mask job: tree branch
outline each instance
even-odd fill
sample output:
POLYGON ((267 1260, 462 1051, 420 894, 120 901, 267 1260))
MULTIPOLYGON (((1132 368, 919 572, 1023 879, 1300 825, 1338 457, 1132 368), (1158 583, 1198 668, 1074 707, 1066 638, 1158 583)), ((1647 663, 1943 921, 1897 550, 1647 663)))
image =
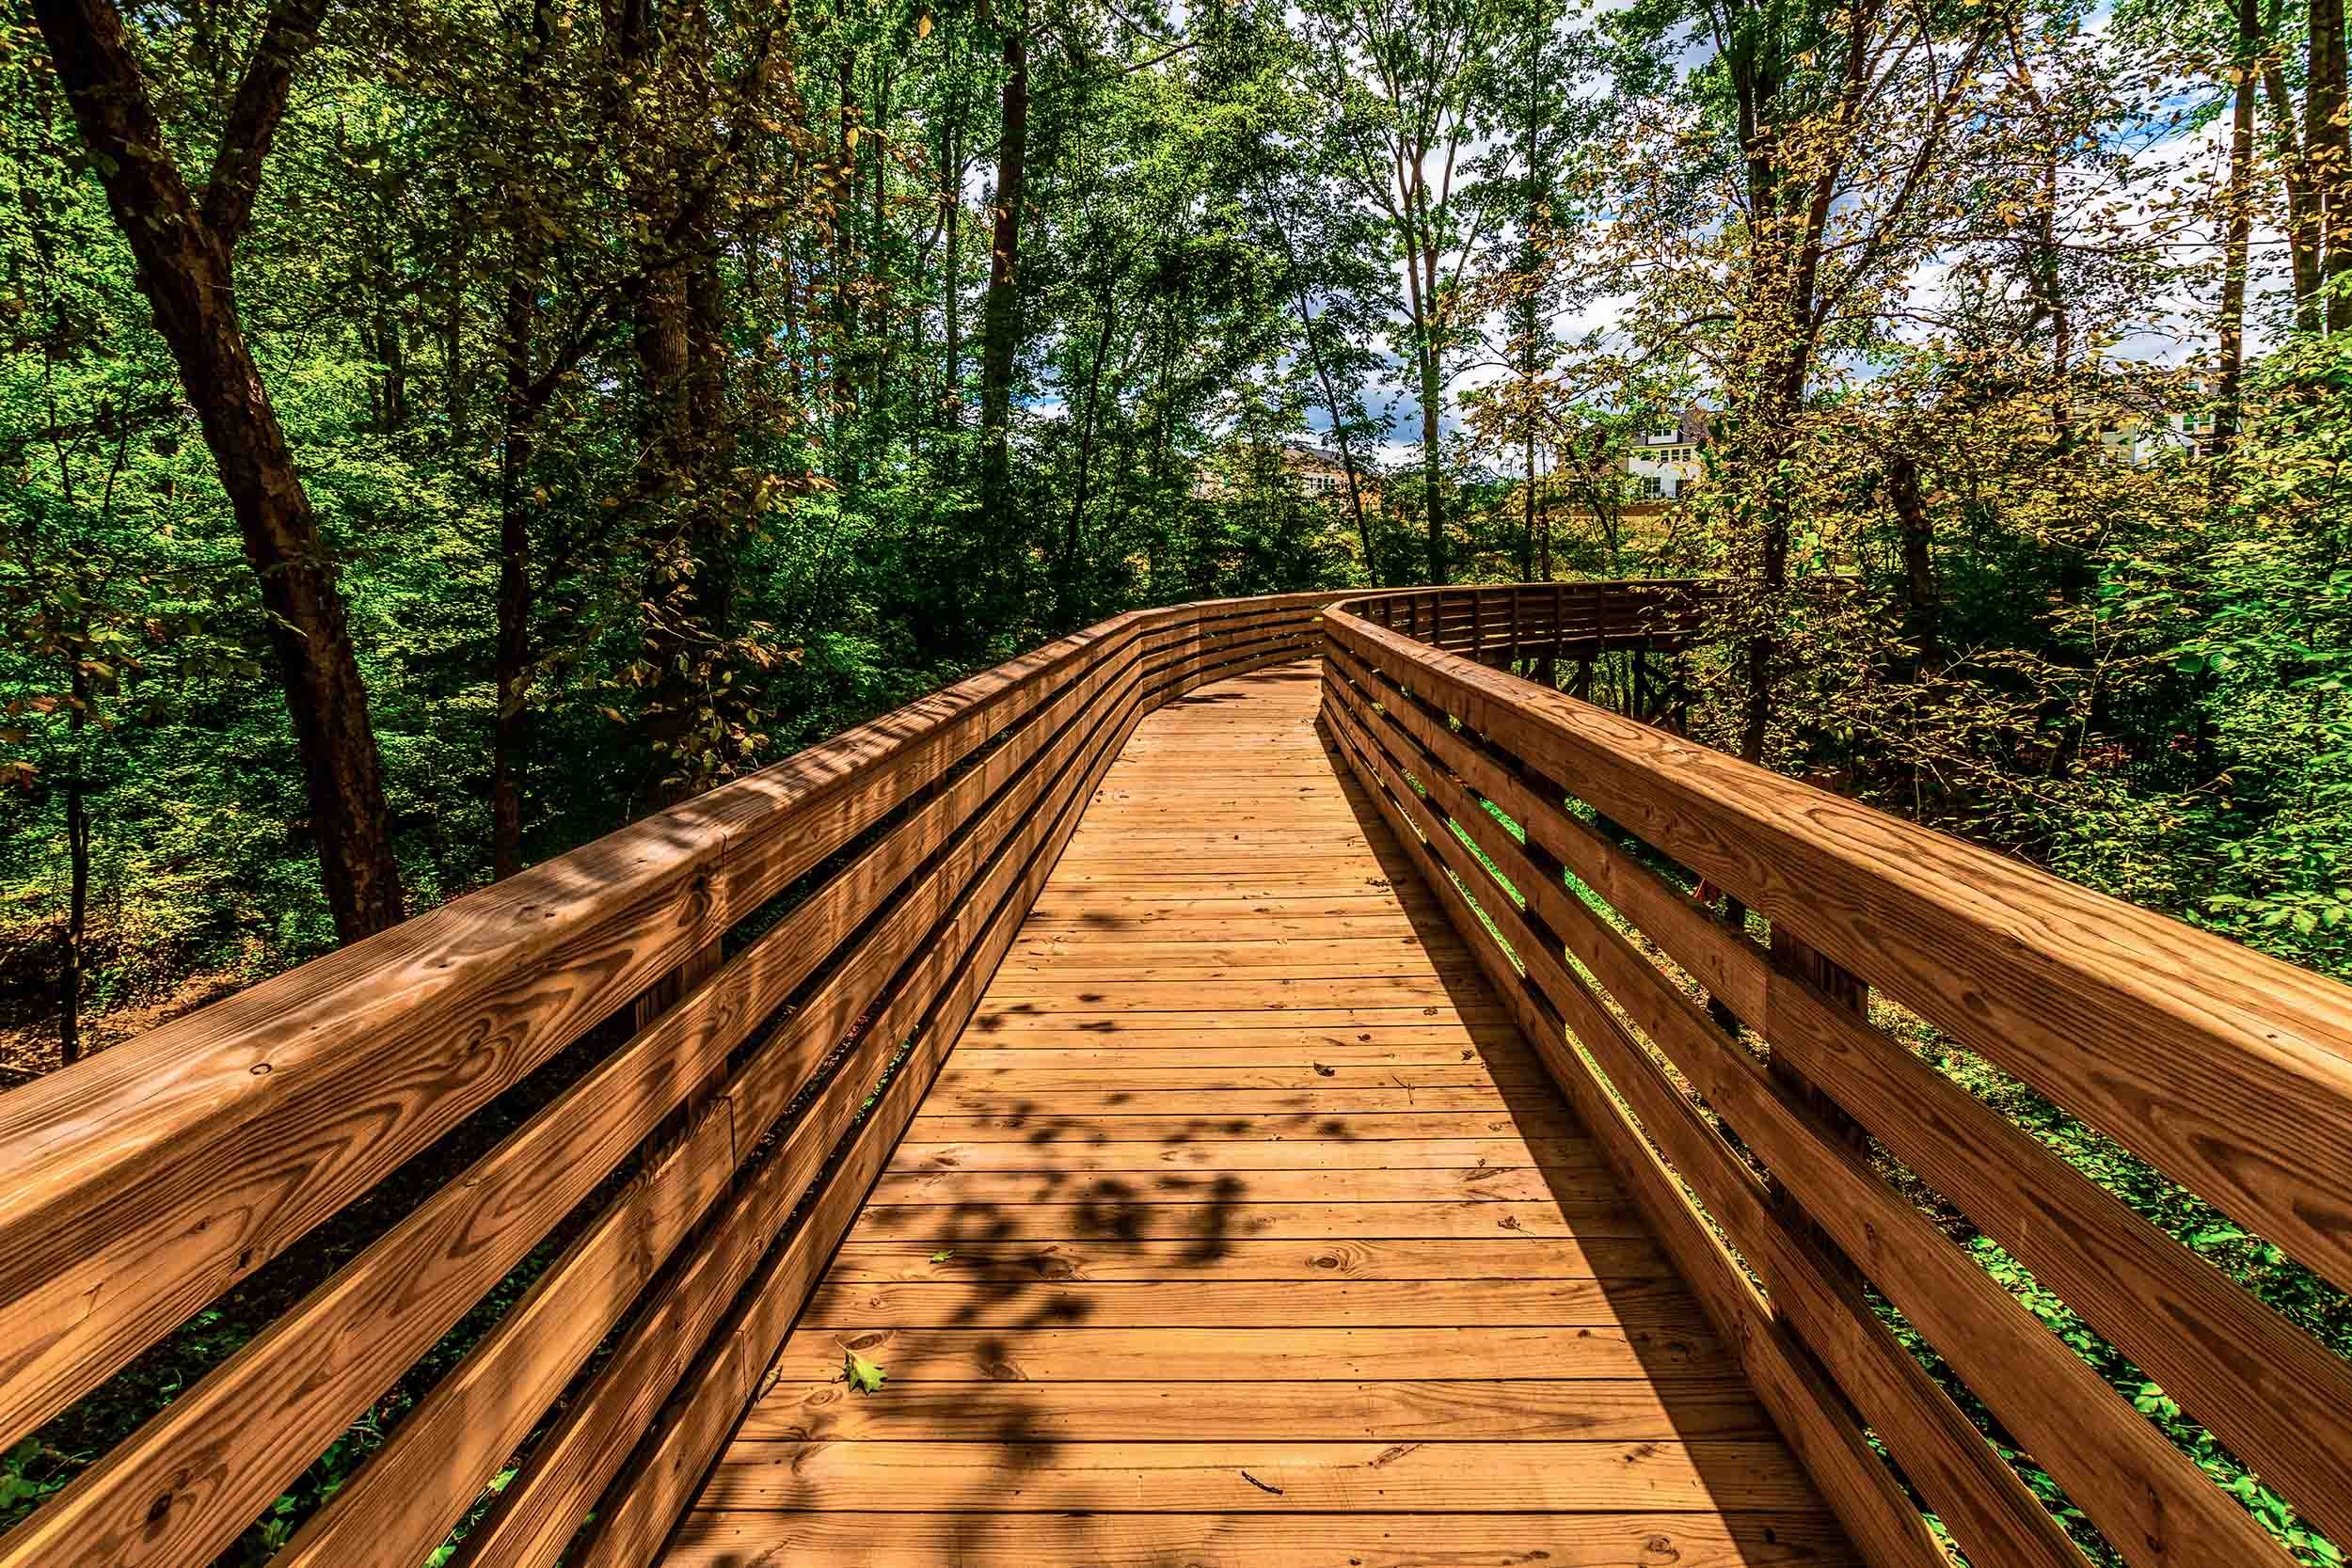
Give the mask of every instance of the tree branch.
POLYGON ((278 0, 264 19, 261 39, 233 101, 203 197, 202 218, 216 236, 224 251, 232 252, 248 225, 266 157, 288 105, 295 67, 313 43, 330 0, 278 0))

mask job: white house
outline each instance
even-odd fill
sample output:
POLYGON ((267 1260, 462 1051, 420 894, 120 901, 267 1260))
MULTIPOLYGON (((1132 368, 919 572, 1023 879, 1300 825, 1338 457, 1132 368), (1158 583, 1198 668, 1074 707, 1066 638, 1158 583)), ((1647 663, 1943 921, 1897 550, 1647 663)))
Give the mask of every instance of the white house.
POLYGON ((1708 411, 1694 406, 1687 408, 1671 423, 1642 430, 1626 458, 1626 468, 1639 499, 1674 499, 1682 487, 1701 472, 1700 450, 1708 438, 1709 420, 1708 411))

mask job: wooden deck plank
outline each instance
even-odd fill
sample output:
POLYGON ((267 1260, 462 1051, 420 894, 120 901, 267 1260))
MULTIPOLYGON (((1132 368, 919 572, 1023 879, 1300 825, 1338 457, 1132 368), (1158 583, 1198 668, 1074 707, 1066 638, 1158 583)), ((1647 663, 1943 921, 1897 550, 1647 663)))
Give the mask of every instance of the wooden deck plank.
POLYGON ((1010 1291, 1003 1279, 977 1277, 957 1282, 880 1285, 830 1281, 820 1287, 801 1318, 804 1326, 858 1330, 876 1327, 990 1327, 1046 1321, 1095 1327, 1383 1327, 1455 1326, 1469 1322, 1516 1327, 1591 1326, 1670 1328, 1682 1322, 1686 1298, 1671 1280, 1454 1279, 1438 1281, 1291 1280, 1252 1284, 1225 1279, 1041 1284, 1010 1291))
POLYGON ((1074 1148, 1060 1149, 1020 1142, 908 1142, 900 1144, 891 1167, 894 1172, 938 1170, 1078 1172, 1208 1168, 1231 1171, 1371 1169, 1452 1169, 1507 1168, 1535 1164, 1585 1166, 1600 1157, 1590 1140, 1502 1138, 1402 1139, 1367 1142, 1323 1140, 1228 1140, 1214 1144, 1176 1132, 1160 1138, 1090 1139, 1074 1148))
POLYGON ((1214 1250, 1174 1241, 963 1242, 946 1249, 922 1242, 853 1241, 841 1247, 829 1278, 839 1282, 878 1282, 982 1277, 1002 1281, 1228 1279, 1240 1281, 1350 1279, 1430 1281, 1591 1278, 1620 1280, 1672 1276, 1662 1256, 1646 1238, 1580 1237, 1532 1249, 1511 1240, 1420 1238, 1375 1240, 1291 1239, 1226 1241, 1214 1250))
MULTIPOLYGON (((795 1328, 774 1364, 787 1378, 818 1375, 840 1367, 845 1348, 855 1348, 900 1382, 1184 1381, 1202 1384, 1250 1385, 1276 1373, 1299 1381, 1491 1377, 1532 1369, 1554 1378, 1613 1378, 1732 1374, 1737 1356, 1700 1324, 1667 1333, 1581 1326, 1508 1327, 1477 1326, 1311 1328, 1074 1327, 1052 1323, 1020 1330, 888 1328, 848 1333, 838 1328, 795 1328)), ((1204 1388, 1205 1402, 1225 1403, 1238 1395, 1204 1388)))
POLYGON ((1211 1116, 1156 1114, 1120 1108, 1099 1115, 1053 1116, 1028 1113, 973 1115, 943 1110, 927 1112, 911 1125, 909 1138, 915 1141, 1017 1142, 1041 1147, 1057 1143, 1078 1148, 1093 1141, 1154 1138, 1164 1142, 1272 1141, 1312 1139, 1334 1145, 1435 1139, 1513 1137, 1530 1139, 1584 1136, 1581 1127, 1563 1110, 1540 1114, 1523 1106, 1482 1112, 1404 1112, 1351 1116, 1329 1132, 1319 1131, 1324 1120, 1310 1109, 1271 1114, 1211 1116))
POLYGON ((1719 1568, 1855 1560, 1741 1377, 1737 1349, 1719 1340, 1378 815, 1333 769, 1313 724, 1318 685, 1305 667, 1214 685, 1146 720, 1111 772, 771 1369, 771 1375, 667 1553, 678 1568, 783 1563, 1414 1565, 1523 1560, 1558 1568, 1664 1560, 1719 1568), (838 1375, 850 1348, 886 1370, 880 1393, 853 1394, 838 1375))
POLYGON ((1773 1429, 1742 1379, 1692 1375, 1665 1379, 1269 1381, 1254 1384, 1248 1401, 1204 1401, 1199 1384, 1177 1382, 1022 1384, 909 1384, 884 1402, 850 1394, 837 1378, 776 1387, 755 1406, 739 1430, 742 1441, 980 1441, 1018 1431, 1025 1440, 1095 1442, 1378 1440, 1383 1442, 1645 1440, 1768 1437, 1773 1429))
POLYGON ((1839 1568, 1859 1560, 1819 1513, 1645 1514, 1409 1516, 1178 1514, 1064 1517, 966 1513, 941 1514, 851 1513, 786 1514, 697 1512, 682 1526, 668 1560, 677 1568, 779 1568, 787 1562, 821 1562, 832 1568, 1039 1568, 1042 1564, 1084 1564, 1090 1568, 1468 1568, 1470 1564, 1541 1563, 1543 1568, 1623 1568, 1645 1561, 1693 1568, 1839 1568))
POLYGON ((946 1205, 870 1205, 862 1212, 850 1240, 913 1239, 948 1247, 966 1240, 1183 1240, 1207 1247, 1240 1239, 1381 1239, 1513 1237, 1529 1245, 1569 1236, 1645 1237, 1648 1232, 1633 1207, 1621 1201, 1562 1203, 1557 1201, 1493 1202, 1461 1199, 1384 1202, 1240 1203, 1209 1197, 1188 1204, 1124 1199, 1066 1203, 946 1205))
POLYGON ((1435 1201, 1507 1202, 1575 1201, 1613 1191, 1614 1183, 1597 1154, 1580 1165, 1436 1167, 1329 1167, 1318 1169, 1118 1169, 1095 1172, 941 1168, 884 1173, 868 1201, 888 1206, 936 1203, 1025 1206, 1061 1203, 1134 1204, 1158 1207, 1212 1204, 1415 1202, 1435 1201))
MULTIPOLYGON (((1147 1059, 1134 1061, 1124 1067, 1093 1065, 1072 1068, 1018 1066, 952 1066, 941 1075, 940 1088, 953 1094, 970 1091, 1049 1096, 1070 1091, 1126 1090, 1134 1093, 1287 1090, 1343 1093, 1358 1089, 1484 1088, 1500 1096, 1502 1085, 1514 1075, 1497 1074, 1476 1059, 1423 1064, 1335 1064, 1317 1059, 1297 1065, 1199 1067, 1169 1066, 1147 1059)), ((1516 1081, 1533 1083, 1534 1077, 1520 1072, 1516 1081)))
POLYGON ((941 1494, 998 1513, 1338 1512, 1367 1513, 1770 1510, 1806 1506, 1811 1489, 1777 1441, 1528 1442, 1422 1445, 1359 1442, 794 1443, 737 1444, 720 1463, 702 1496, 705 1507, 754 1510, 930 1511, 941 1494))

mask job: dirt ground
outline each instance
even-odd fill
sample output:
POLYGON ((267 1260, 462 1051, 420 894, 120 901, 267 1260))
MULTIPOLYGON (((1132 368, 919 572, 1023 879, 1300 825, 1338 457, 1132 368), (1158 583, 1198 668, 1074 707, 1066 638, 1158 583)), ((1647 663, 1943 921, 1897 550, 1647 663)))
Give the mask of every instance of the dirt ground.
MULTIPOLYGON (((105 1050, 240 990, 248 982, 244 975, 231 970, 190 976, 168 998, 83 1019, 85 1055, 105 1050)), ((13 1087, 56 1069, 60 1064, 55 1014, 0 1019, 0 1091, 13 1087)))

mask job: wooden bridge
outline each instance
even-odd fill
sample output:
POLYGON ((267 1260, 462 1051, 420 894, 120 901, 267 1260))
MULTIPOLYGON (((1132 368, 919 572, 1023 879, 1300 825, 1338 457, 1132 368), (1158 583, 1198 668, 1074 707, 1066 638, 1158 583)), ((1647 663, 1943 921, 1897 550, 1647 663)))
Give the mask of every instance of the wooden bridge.
POLYGON ((311 1568, 422 1563, 466 1521, 456 1564, 1938 1564, 2084 1563, 2041 1485, 2129 1564, 2287 1565, 2296 1559, 1960 1244, 1987 1237, 2325 1534, 2352 1544, 2352 1369, 1936 1069, 1934 1039, 1964 1044, 2341 1289, 2352 1286, 2352 992, 2213 938, 1694 746, 1671 732, 1694 597, 1675 584, 1542 585, 1215 602, 1123 615, 0 1100, 0 1449, 13 1445, 323 1234, 354 1228, 340 1267, 0 1540, 0 1568, 212 1562, 396 1386, 423 1390, 373 1456, 269 1560, 311 1568), (842 1380, 851 1352, 887 1377, 870 1395, 842 1380))

